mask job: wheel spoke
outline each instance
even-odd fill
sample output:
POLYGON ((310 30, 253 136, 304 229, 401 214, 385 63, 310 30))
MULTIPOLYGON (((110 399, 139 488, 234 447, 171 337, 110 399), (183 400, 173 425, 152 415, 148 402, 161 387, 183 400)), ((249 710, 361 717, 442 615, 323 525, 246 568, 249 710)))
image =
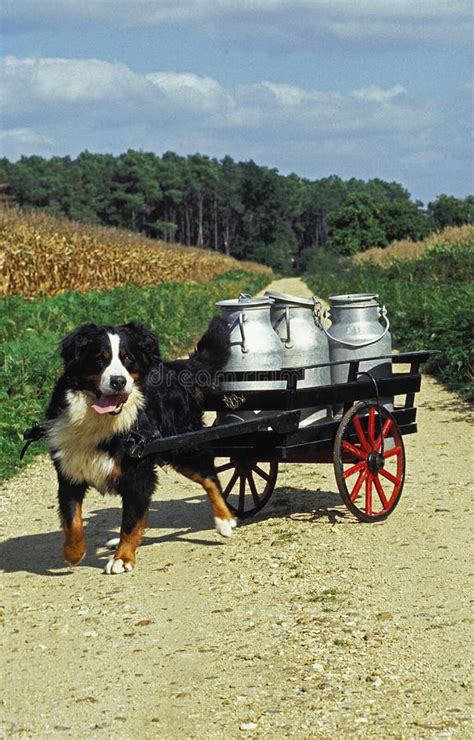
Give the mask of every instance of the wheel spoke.
POLYGON ((402 436, 399 430, 397 420, 385 407, 373 402, 362 401, 351 407, 344 415, 340 422, 335 436, 333 456, 334 469, 337 483, 342 499, 349 509, 360 521, 369 522, 383 521, 397 506, 403 489, 405 474, 405 454, 402 436))
POLYGON ((365 469, 366 470, 362 470, 360 474, 358 479, 355 484, 350 495, 350 498, 352 502, 354 502, 358 495, 364 481, 367 475, 367 470, 365 469))
POLYGON ((382 439, 386 437, 392 426, 392 420, 388 417, 383 425, 381 437, 380 435, 375 442, 374 447, 375 451, 379 451, 382 443, 382 439))
POLYGON ((246 473, 241 473, 240 478, 239 494, 238 507, 239 514, 242 514, 245 510, 245 493, 246 473))
POLYGON ((374 481, 375 487, 379 496, 380 500, 385 511, 388 510, 390 502, 387 499, 378 475, 374 475, 374 481))
POLYGON ((248 480, 253 499, 255 506, 259 506, 260 502, 260 498, 255 483, 252 473, 252 471, 249 471, 247 475, 247 480, 248 480))
POLYGON ((270 498, 273 492, 278 472, 278 462, 263 461, 263 468, 258 466, 254 457, 250 460, 234 458, 228 462, 222 460, 223 465, 216 468, 218 472, 222 468, 229 470, 227 480, 222 483, 226 484, 222 494, 230 511, 240 518, 247 518, 260 511, 270 498), (268 463, 268 473, 265 471, 268 463))
POLYGON ((372 489, 373 477, 371 473, 368 472, 365 485, 365 510, 367 515, 370 516, 372 515, 372 489))
POLYGON ((369 410, 368 429, 368 434, 369 442, 374 446, 375 438, 375 408, 371 407, 369 410))
POLYGON ((239 473, 237 469, 235 469, 234 472, 225 489, 223 492, 223 497, 226 498, 230 493, 234 487, 235 484, 239 476, 239 473))
POLYGON ((366 464, 365 460, 360 462, 348 469, 343 473, 343 477, 346 478, 364 469, 366 469, 366 464))
POLYGON ((361 445, 367 452, 371 452, 371 447, 367 441, 361 426, 360 419, 354 414, 353 420, 353 424, 357 434, 359 441, 361 445))
POLYGON ((221 466, 216 467, 216 472, 220 473, 228 470, 235 467, 235 463, 231 461, 225 464, 219 465, 221 466))
POLYGON ((254 471, 262 478, 266 481, 268 482, 270 479, 270 475, 268 474, 257 465, 254 465, 253 470, 254 471))
POLYGON ((390 481, 395 485, 399 485, 401 479, 395 476, 391 473, 383 468, 379 469, 379 474, 383 476, 390 481))
POLYGON ((365 460, 367 456, 367 453, 361 449, 353 445, 346 440, 342 440, 342 445, 343 449, 353 454, 357 457, 365 460))
POLYGON ((384 451, 383 456, 384 460, 392 456, 397 455, 397 456, 402 454, 402 447, 398 446, 386 451, 384 451))

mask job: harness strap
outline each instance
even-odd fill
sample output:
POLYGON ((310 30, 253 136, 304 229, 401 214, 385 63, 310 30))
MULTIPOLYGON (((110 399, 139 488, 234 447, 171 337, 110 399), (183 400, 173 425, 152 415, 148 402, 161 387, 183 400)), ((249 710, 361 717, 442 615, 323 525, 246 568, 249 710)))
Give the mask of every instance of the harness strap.
MULTIPOLYGON (((133 430, 122 436, 122 442, 125 454, 131 457, 142 458, 147 444, 161 438, 162 435, 158 429, 151 429, 141 432, 133 430)), ((36 425, 25 430, 23 436, 25 443, 21 449, 19 457, 23 459, 30 445, 35 442, 46 436, 48 429, 46 425, 36 425)), ((157 458, 157 464, 164 465, 165 463, 161 458, 157 458)))
POLYGON ((47 427, 44 425, 37 425, 27 429, 23 434, 23 439, 26 441, 22 448, 20 452, 20 460, 23 459, 29 446, 34 442, 39 441, 42 437, 46 436, 47 431, 47 427))

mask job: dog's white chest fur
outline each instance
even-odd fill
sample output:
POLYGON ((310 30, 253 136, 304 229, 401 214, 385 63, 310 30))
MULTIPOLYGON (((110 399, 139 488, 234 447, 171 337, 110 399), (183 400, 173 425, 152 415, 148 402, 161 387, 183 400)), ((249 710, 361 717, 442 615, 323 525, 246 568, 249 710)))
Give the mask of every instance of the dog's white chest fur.
POLYGON ((68 405, 60 415, 53 421, 47 436, 49 447, 54 458, 59 464, 62 474, 73 483, 85 483, 102 491, 110 490, 110 478, 114 471, 115 463, 114 458, 107 452, 99 449, 99 445, 116 435, 127 432, 136 421, 139 409, 144 406, 144 397, 138 389, 134 387, 120 414, 115 416, 108 414, 99 415, 90 407, 96 399, 88 392, 68 390, 66 396, 68 405))

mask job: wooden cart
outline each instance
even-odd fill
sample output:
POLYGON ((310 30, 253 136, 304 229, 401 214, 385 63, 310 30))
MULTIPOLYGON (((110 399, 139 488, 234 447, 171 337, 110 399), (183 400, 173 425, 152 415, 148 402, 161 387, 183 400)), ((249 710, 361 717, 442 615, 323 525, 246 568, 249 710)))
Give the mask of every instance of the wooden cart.
POLYGON ((403 490, 406 463, 403 436, 417 432, 415 398, 421 384, 420 365, 429 359, 430 350, 363 359, 368 360, 391 359, 393 369, 392 376, 376 380, 368 373, 359 373, 359 360, 346 361, 348 372, 346 383, 297 389, 298 380, 304 379, 307 367, 264 372, 220 374, 220 381, 250 381, 256 385, 262 383, 262 390, 238 391, 229 392, 216 388, 206 394, 205 409, 218 412, 259 410, 259 415, 247 420, 207 427, 202 430, 147 442, 136 433, 127 442, 127 453, 135 457, 172 451, 209 449, 218 460, 217 471, 227 477, 224 487, 224 495, 231 510, 240 518, 250 517, 263 508, 270 498, 276 485, 279 463, 332 463, 340 495, 351 512, 362 522, 376 522, 385 519, 396 507, 403 490), (343 403, 344 411, 303 428, 299 427, 300 409, 318 406, 339 409, 343 403), (265 390, 265 383, 284 379, 287 388, 280 390, 265 390), (403 402, 389 410, 378 399, 401 397, 403 402), (409 371, 401 369, 401 365, 409 365, 409 371))

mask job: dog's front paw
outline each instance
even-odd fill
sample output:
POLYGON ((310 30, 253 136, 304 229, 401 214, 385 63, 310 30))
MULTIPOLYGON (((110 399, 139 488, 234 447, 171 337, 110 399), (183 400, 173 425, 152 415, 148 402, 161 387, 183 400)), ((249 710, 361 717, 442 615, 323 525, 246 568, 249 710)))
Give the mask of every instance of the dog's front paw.
POLYGON ((116 558, 112 556, 108 561, 104 569, 104 573, 109 575, 114 574, 119 574, 132 571, 134 566, 130 561, 125 561, 120 558, 116 558))
POLYGON ((219 517, 215 517, 214 520, 216 529, 221 536, 226 537, 231 537, 233 533, 233 529, 238 525, 235 519, 224 519, 219 517))

